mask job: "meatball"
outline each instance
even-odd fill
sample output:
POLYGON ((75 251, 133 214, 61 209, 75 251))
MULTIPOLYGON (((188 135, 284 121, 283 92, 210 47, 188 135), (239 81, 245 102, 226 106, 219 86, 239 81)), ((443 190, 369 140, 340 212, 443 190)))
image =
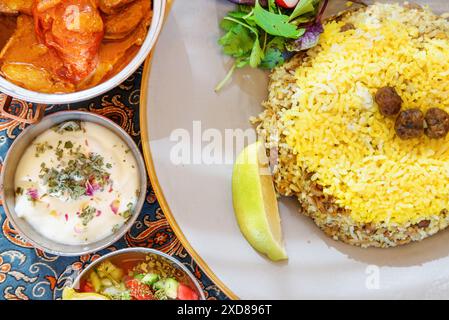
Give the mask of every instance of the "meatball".
POLYGON ((350 30, 354 30, 356 29, 354 25, 355 24, 349 23, 347 23, 340 28, 340 32, 345 32, 350 30))
POLYGON ((427 126, 424 131, 427 136, 432 139, 437 139, 445 137, 449 131, 449 114, 443 110, 439 108, 431 108, 427 110, 425 117, 425 121, 427 126))
POLYGON ((423 134, 424 130, 424 116, 421 110, 417 109, 406 109, 408 110, 401 111, 398 116, 395 123, 395 130, 400 139, 407 139, 418 138, 423 134))
POLYGON ((383 87, 379 89, 375 95, 375 100, 378 105, 380 111, 382 115, 390 117, 394 116, 398 114, 401 108, 402 104, 402 99, 393 87, 383 87))

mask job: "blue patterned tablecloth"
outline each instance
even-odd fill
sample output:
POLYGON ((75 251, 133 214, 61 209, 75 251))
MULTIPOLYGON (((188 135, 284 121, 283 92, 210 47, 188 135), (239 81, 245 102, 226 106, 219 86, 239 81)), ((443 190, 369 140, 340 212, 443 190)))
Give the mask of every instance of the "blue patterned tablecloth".
MULTIPOLYGON (((184 248, 171 229, 159 205, 151 186, 149 186, 145 203, 142 212, 130 231, 119 241, 112 246, 99 252, 78 257, 60 257, 51 255, 34 248, 20 237, 6 217, 4 210, 0 206, 0 299, 22 300, 35 299, 56 299, 60 298, 64 285, 73 281, 74 275, 100 256, 107 253, 121 248, 139 246, 157 249, 174 256, 185 264, 200 281, 208 299, 227 299, 226 295, 207 277, 184 248)), ((46 109, 47 114, 63 110, 84 110, 100 114, 111 119, 123 127, 141 148, 141 140, 139 122, 139 104, 142 67, 136 73, 115 89, 101 96, 86 102, 68 105, 51 105, 46 109)), ((2 164, 11 144, 25 127, 18 122, 0 118, 0 160, 2 164)), ((15 113, 23 115, 31 114, 33 110, 33 104, 14 100, 12 108, 15 113)))

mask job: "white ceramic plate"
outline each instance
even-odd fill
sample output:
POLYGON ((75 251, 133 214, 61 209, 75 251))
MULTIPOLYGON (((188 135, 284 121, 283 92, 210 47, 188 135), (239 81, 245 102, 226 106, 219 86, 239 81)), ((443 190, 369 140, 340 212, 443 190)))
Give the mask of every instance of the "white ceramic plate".
MULTIPOLYGON (((243 129, 252 128, 247 119, 263 110, 259 103, 266 97, 267 76, 263 71, 246 69, 238 71, 229 85, 217 95, 213 88, 225 75, 232 62, 222 55, 216 42, 221 33, 218 26, 220 19, 234 6, 225 0, 183 0, 175 2, 156 49, 151 69, 147 64, 142 103, 142 127, 146 160, 154 188, 165 213, 182 242, 211 277, 231 296, 245 299, 344 298, 449 298, 449 232, 442 232, 422 242, 391 249, 362 249, 337 242, 325 236, 310 219, 298 214, 298 203, 292 199, 279 200, 282 223, 289 261, 281 263, 273 263, 254 251, 242 236, 234 218, 231 190, 232 164, 191 164, 175 165, 170 158, 170 152, 176 143, 169 136, 179 128, 194 137, 193 121, 201 121, 202 131, 213 128, 224 135, 224 129, 243 129)), ((191 158, 200 156, 200 151, 192 145, 191 158)), ((439 0, 440 9, 447 5, 446 0, 439 0)), ((332 0, 333 5, 342 4, 340 0, 332 0)))

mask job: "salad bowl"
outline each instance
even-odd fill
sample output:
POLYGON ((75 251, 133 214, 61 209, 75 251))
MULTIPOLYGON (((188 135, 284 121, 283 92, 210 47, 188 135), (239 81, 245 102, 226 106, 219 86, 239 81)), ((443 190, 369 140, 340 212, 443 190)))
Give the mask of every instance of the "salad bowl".
POLYGON ((166 276, 171 277, 191 289, 199 300, 205 300, 205 296, 203 291, 197 280, 191 272, 180 262, 174 258, 162 252, 149 248, 137 247, 135 248, 127 248, 115 251, 105 255, 93 262, 78 275, 77 275, 72 284, 67 283, 68 287, 76 290, 83 289, 82 286, 89 280, 89 275, 105 262, 109 263, 109 262, 116 266, 121 267, 132 265, 134 262, 145 261, 145 259, 149 259, 154 265, 158 265, 160 270, 165 270, 166 276))

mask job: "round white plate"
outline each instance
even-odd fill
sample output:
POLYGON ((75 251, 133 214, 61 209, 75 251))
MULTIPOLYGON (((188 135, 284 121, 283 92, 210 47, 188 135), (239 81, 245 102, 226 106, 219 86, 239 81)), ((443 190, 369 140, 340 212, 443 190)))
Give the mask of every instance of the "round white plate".
MULTIPOLYGON (((241 235, 233 213, 231 189, 232 163, 210 164, 201 153, 209 143, 207 135, 215 137, 214 141, 223 147, 224 153, 233 159, 238 151, 224 145, 230 140, 224 138, 226 129, 251 129, 248 118, 262 111, 261 102, 267 94, 267 76, 263 71, 248 69, 238 70, 232 80, 218 95, 214 91, 215 85, 224 77, 233 62, 221 54, 216 41, 222 33, 218 26, 220 19, 234 6, 225 0, 177 0, 174 4, 155 51, 151 67, 147 64, 142 96, 142 129, 145 155, 151 180, 164 212, 183 243, 203 268, 221 288, 233 298, 255 299, 338 298, 449 298, 449 232, 442 232, 422 242, 391 249, 362 249, 337 242, 327 237, 307 218, 298 213, 298 203, 293 199, 281 199, 279 203, 283 229, 289 260, 281 263, 273 263, 253 250, 241 235), (190 164, 176 164, 171 154, 182 136, 189 140, 190 164)), ((446 0, 438 0, 440 6, 447 6, 446 0)), ((334 5, 343 1, 331 0, 334 5)))

